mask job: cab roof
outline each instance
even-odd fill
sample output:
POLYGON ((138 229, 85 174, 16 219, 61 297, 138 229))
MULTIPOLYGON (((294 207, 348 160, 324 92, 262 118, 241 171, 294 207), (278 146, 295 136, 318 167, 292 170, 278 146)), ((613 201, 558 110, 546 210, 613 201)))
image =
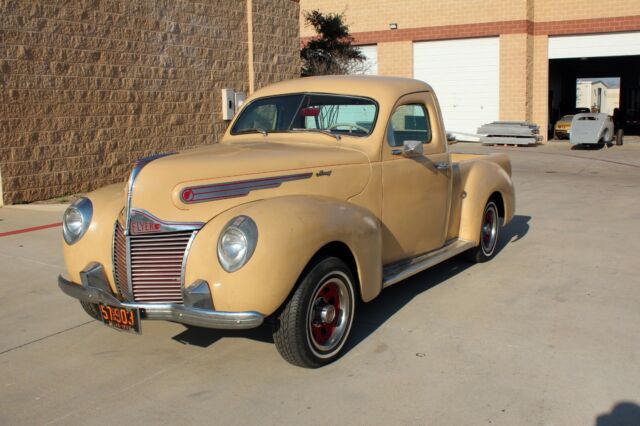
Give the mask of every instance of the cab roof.
POLYGON ((381 102, 394 102, 400 97, 409 93, 432 91, 431 87, 423 81, 408 78, 373 76, 353 76, 333 75, 329 76, 308 77, 284 81, 270 85, 258 90, 253 94, 252 98, 290 93, 313 92, 360 96, 373 98, 381 102))

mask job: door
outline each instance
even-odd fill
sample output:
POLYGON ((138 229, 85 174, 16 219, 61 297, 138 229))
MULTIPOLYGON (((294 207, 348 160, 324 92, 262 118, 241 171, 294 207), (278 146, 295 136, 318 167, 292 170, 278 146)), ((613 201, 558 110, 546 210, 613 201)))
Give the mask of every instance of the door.
POLYGON ((413 48, 414 65, 413 70, 413 78, 425 81, 431 85, 438 97, 446 131, 474 134, 481 125, 499 120, 499 94, 500 44, 498 36, 488 38, 478 38, 421 42, 414 43, 413 48))
POLYGON ((629 32, 627 33, 595 34, 589 35, 563 36, 549 37, 548 44, 548 59, 582 58, 624 56, 640 55, 640 32, 629 32))
POLYGON ((439 248, 444 244, 448 218, 451 178, 451 169, 449 157, 446 148, 446 135, 441 131, 439 112, 432 95, 425 92, 405 96, 399 100, 388 123, 386 136, 382 151, 382 171, 383 193, 382 211, 383 233, 383 263, 385 264, 411 257, 439 248), (403 152, 403 143, 407 140, 422 142, 423 153, 407 157, 403 152))

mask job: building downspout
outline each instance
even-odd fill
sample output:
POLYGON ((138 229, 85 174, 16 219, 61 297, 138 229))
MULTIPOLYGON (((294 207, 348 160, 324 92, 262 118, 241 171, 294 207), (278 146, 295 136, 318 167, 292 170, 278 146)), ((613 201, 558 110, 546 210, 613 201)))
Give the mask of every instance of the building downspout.
POLYGON ((248 66, 249 94, 253 93, 255 89, 254 59, 254 52, 253 29, 253 0, 246 0, 247 19, 248 49, 248 66))

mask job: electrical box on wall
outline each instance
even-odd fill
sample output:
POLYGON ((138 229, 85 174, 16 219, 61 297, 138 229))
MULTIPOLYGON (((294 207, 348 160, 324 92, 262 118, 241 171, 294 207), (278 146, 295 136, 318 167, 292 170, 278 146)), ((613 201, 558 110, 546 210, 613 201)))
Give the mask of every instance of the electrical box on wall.
POLYGON ((233 118, 235 111, 235 93, 233 89, 226 88, 222 90, 222 120, 230 120, 233 118))

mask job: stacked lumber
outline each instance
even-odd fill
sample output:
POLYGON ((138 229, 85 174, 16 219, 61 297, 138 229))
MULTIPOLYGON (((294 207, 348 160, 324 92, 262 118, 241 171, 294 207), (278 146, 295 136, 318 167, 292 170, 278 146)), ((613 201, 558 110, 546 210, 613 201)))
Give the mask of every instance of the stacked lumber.
POLYGON ((534 145, 542 139, 539 135, 539 126, 533 123, 518 121, 494 121, 494 122, 486 124, 478 128, 477 132, 480 136, 480 140, 483 145, 493 145, 497 144, 508 145, 534 145))

